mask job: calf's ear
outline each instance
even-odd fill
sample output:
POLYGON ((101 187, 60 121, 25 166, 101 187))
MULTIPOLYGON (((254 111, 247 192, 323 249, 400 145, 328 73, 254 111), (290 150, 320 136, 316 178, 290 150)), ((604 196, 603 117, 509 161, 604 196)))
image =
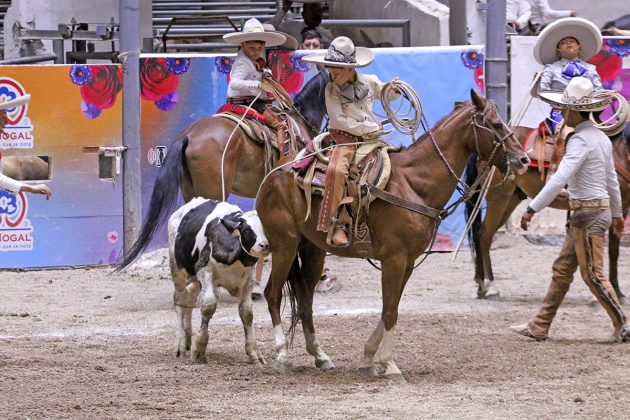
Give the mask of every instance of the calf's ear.
POLYGON ((238 229, 239 228, 241 224, 240 221, 238 222, 232 220, 226 219, 221 219, 221 221, 225 227, 226 227, 229 232, 233 232, 233 231, 238 229))
POLYGON ((213 258, 217 261, 224 264, 229 265, 235 262, 240 251, 241 246, 238 237, 233 236, 224 223, 218 222, 219 223, 210 222, 206 229, 206 236, 211 246, 211 253, 213 258))

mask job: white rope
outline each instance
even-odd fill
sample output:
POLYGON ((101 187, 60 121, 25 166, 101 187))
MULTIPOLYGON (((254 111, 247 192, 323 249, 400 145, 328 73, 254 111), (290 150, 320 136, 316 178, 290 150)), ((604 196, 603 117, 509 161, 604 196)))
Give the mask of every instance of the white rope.
POLYGON ((415 140, 415 134, 419 127, 421 122, 423 112, 421 102, 416 92, 412 86, 406 82, 399 80, 393 80, 386 83, 381 91, 380 99, 389 121, 396 130, 403 134, 412 136, 412 144, 415 140), (402 98, 406 98, 409 103, 409 108, 404 112, 400 112, 405 102, 401 102, 394 112, 392 105, 389 99, 392 90, 398 92, 402 98))
POLYGON ((619 109, 609 118, 599 123, 595 120, 592 113, 590 115, 590 119, 594 126, 601 130, 606 134, 610 136, 617 134, 623 130, 630 114, 630 106, 625 98, 620 93, 615 91, 612 95, 616 98, 619 103, 619 109), (611 125, 610 122, 614 122, 611 125))
POLYGON ((240 123, 243 121, 254 102, 259 98, 262 93, 261 89, 256 96, 248 105, 241 118, 232 131, 229 137, 225 147, 222 154, 221 163, 221 174, 222 196, 222 201, 226 201, 225 187, 224 166, 224 162, 226 153, 228 149, 230 143, 236 130, 240 127, 240 123))
POLYGON ((118 54, 118 58, 120 62, 124 65, 126 61, 131 55, 138 54, 138 56, 140 55, 142 51, 139 49, 135 50, 134 50, 122 52, 118 54))

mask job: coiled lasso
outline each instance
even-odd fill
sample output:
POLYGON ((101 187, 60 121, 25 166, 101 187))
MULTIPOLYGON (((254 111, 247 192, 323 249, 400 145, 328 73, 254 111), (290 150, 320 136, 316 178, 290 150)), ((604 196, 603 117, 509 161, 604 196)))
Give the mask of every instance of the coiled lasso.
POLYGON ((619 109, 609 118, 599 123, 594 118, 592 112, 590 115, 590 119, 594 125, 596 127, 603 131, 606 135, 611 136, 619 134, 624 128, 630 115, 630 106, 625 98, 617 91, 609 91, 605 93, 611 94, 619 103, 619 109))
POLYGON ((415 134, 421 123, 423 115, 422 106, 419 97, 413 87, 406 82, 396 79, 386 83, 382 89, 380 99, 387 116, 387 121, 391 123, 394 128, 401 133, 412 137, 412 142, 415 142, 415 134), (407 101, 401 101, 394 111, 392 102, 389 98, 392 91, 396 91, 407 101), (407 107, 403 108, 407 103, 407 107))

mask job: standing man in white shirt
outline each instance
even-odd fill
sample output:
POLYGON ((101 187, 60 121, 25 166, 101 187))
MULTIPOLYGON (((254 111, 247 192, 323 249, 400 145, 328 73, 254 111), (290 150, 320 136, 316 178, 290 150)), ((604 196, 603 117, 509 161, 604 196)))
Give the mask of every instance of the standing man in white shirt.
POLYGON ((530 19, 532 23, 536 28, 541 29, 546 25, 560 18, 573 17, 577 16, 576 12, 569 10, 559 10, 551 9, 548 0, 528 0, 531 6, 531 17, 530 19))
POLYGON ((507 24, 512 25, 516 31, 519 34, 527 28, 531 15, 531 7, 528 0, 506 0, 506 20, 507 24))
POLYGON ((623 234, 624 227, 619 186, 613 160, 611 143, 607 136, 593 125, 589 118, 590 112, 599 112, 607 107, 613 96, 602 92, 596 93, 590 80, 582 77, 574 77, 563 92, 539 92, 539 98, 562 110, 567 124, 576 128, 567 140, 566 152, 555 174, 530 204, 521 219, 521 227, 526 230, 533 216, 551 203, 566 184, 571 214, 562 249, 552 268, 552 279, 547 293, 539 310, 527 323, 510 327, 514 332, 541 341, 547 338, 549 329, 558 308, 569 289, 575 272, 579 266, 582 278, 609 316, 614 328, 611 342, 630 342, 630 329, 615 292, 605 275, 603 265, 604 237, 612 222, 613 231, 618 237, 623 234))

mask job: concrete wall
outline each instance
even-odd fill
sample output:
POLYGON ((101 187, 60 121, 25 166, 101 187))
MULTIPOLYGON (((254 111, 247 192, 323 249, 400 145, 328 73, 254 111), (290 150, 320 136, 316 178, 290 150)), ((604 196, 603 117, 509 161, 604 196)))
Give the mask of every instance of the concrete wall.
MULTIPOLYGON (((46 41, 42 44, 27 45, 17 39, 15 29, 20 25, 24 28, 42 30, 57 30, 59 23, 70 24, 72 17, 78 22, 107 24, 113 18, 115 23, 119 23, 119 0, 13 0, 12 4, 7 13, 4 24, 5 30, 5 59, 14 58, 35 53, 52 52, 52 41, 46 41)), ((142 36, 149 39, 152 35, 151 12, 151 0, 141 0, 141 13, 143 17, 142 30, 142 36)), ((111 50, 111 43, 96 43, 96 51, 104 51, 111 50)), ((65 44, 65 51, 71 51, 71 44, 69 40, 65 44)), ((94 30, 94 25, 90 25, 89 30, 94 30)))
MULTIPOLYGON (((333 9, 333 18, 338 19, 371 19, 375 18, 398 19, 411 19, 411 46, 426 46, 449 45, 449 8, 435 0, 368 0, 343 0, 341 1, 331 2, 333 9)), ((336 36, 343 35, 349 36, 358 45, 368 45, 369 40, 379 43, 384 42, 390 42, 396 47, 402 46, 402 31, 397 28, 372 29, 368 28, 355 29, 345 28, 334 28, 333 32, 336 36), (369 39, 362 35, 361 30, 365 33, 369 39)))

